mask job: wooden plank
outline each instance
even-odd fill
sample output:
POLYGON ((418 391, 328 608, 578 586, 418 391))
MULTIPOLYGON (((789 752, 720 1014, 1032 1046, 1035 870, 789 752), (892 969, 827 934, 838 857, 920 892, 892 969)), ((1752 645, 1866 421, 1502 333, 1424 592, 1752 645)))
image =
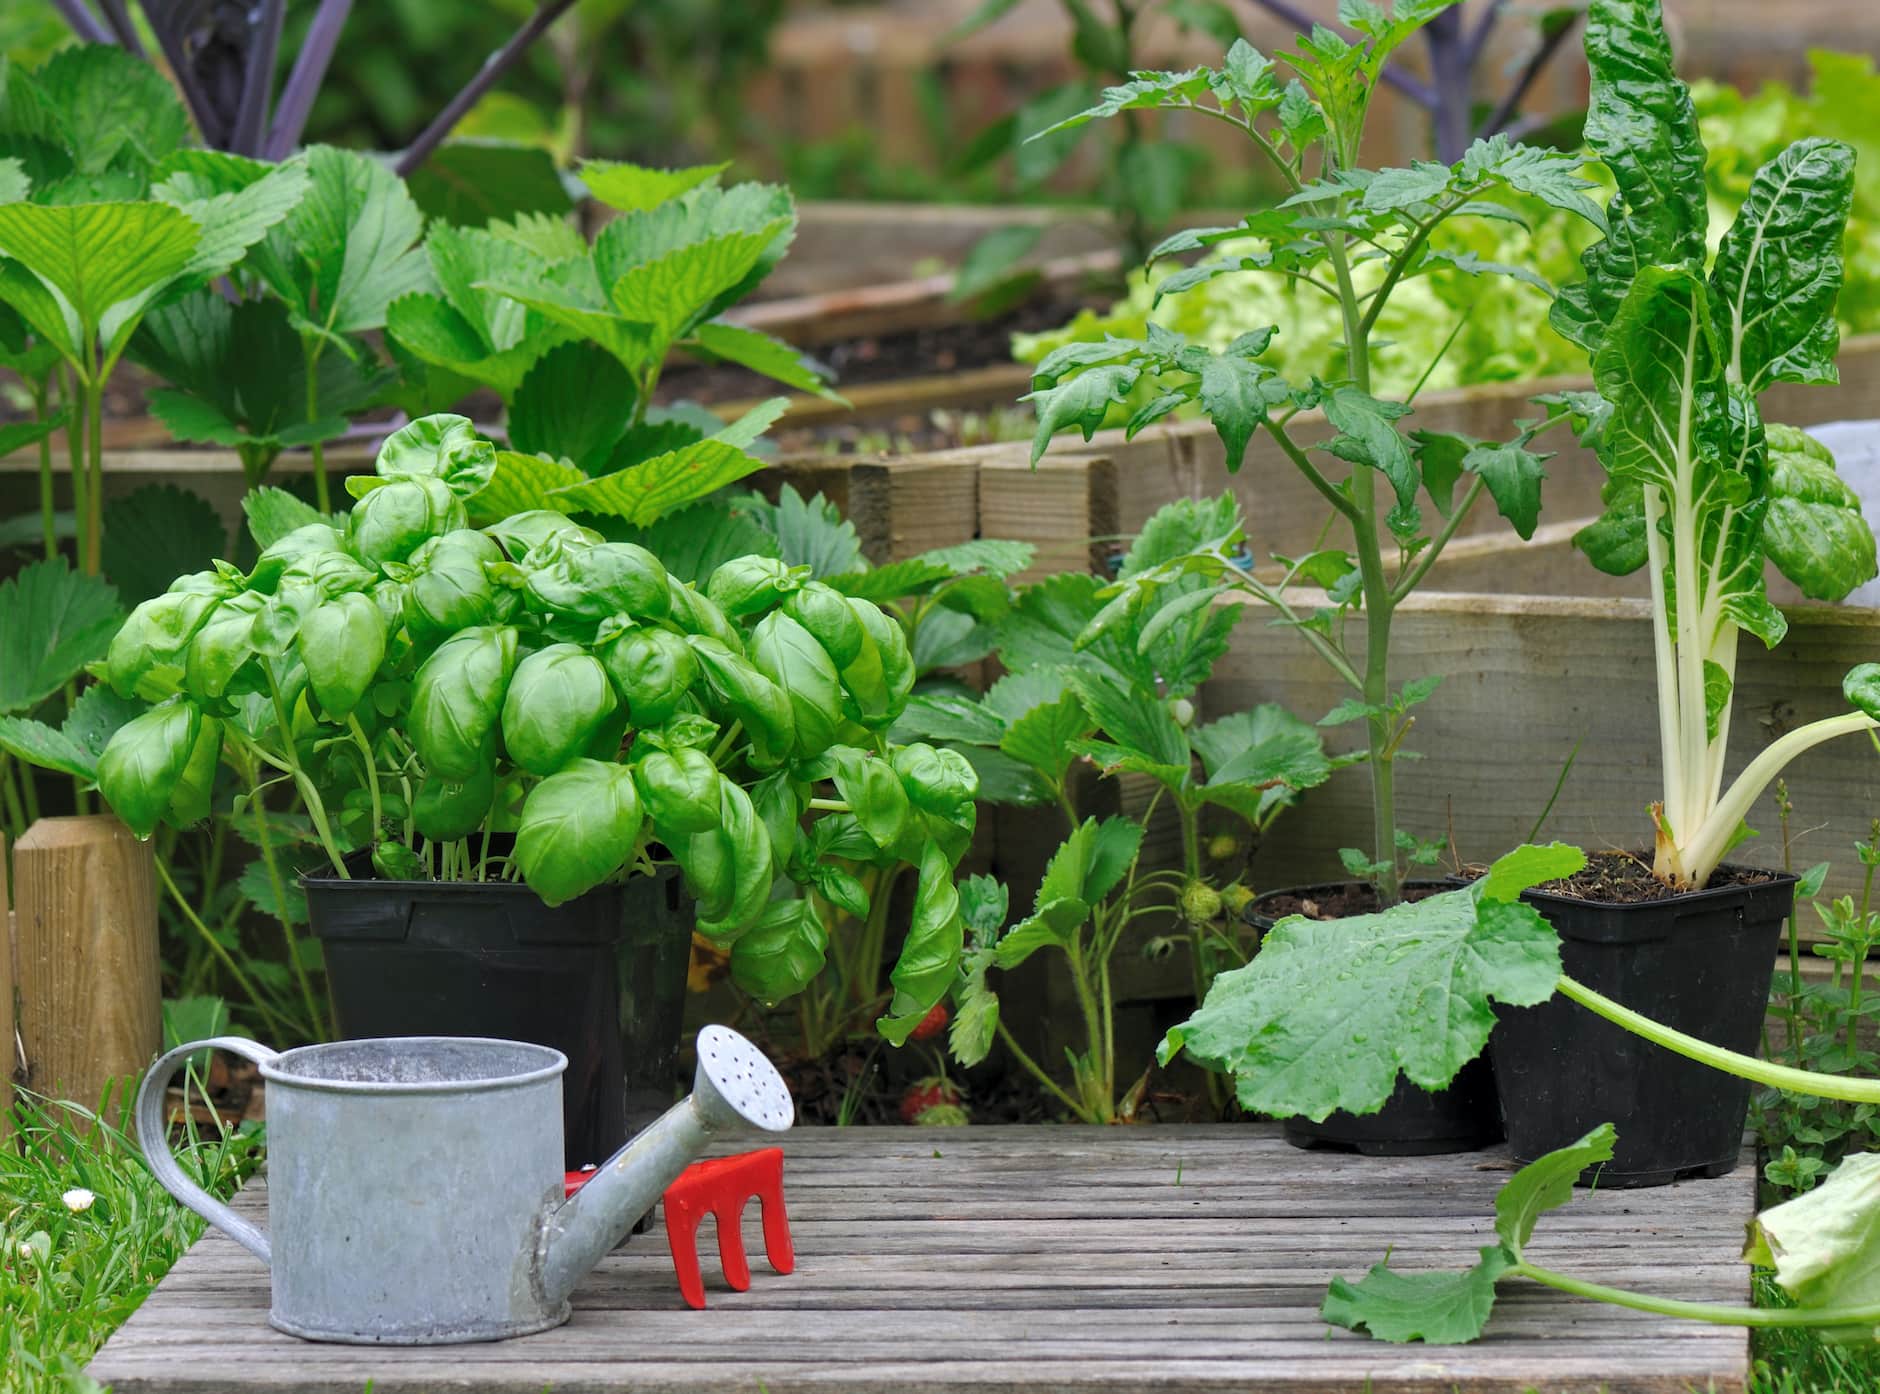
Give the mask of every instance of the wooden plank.
POLYGON ((15 953, 16 928, 9 884, 8 844, 4 833, 0 833, 0 1145, 5 1145, 11 1137, 14 1076, 19 1066, 16 1044, 15 953))
MULTIPOLYGON (((112 816, 39 819, 18 841, 14 855, 18 956, 19 1028, 24 1056, 24 1088, 93 1109, 128 1077, 140 1073, 161 1047, 161 1007, 155 887, 151 850, 112 816)), ((114 1091, 110 1116, 129 1112, 126 1100, 114 1091)))
MULTIPOLYGON (((465 1394, 532 1394, 536 1391, 892 1391, 1148 1394, 1217 1390, 1318 1394, 1352 1390, 1501 1393, 1530 1389, 1654 1393, 1744 1390, 1749 1356, 1746 1334, 1585 1303, 1529 1285, 1507 1284, 1487 1340, 1470 1347, 1391 1347, 1326 1328, 1316 1313, 1330 1276, 1358 1273, 1393 1247, 1403 1268, 1466 1265, 1492 1224, 1493 1195, 1510 1164, 1503 1154, 1384 1161, 1294 1151, 1267 1125, 1146 1128, 800 1129, 784 1140, 798 1271, 786 1279, 758 1267, 750 1291, 733 1295, 714 1282, 707 1315, 679 1307, 665 1248, 652 1236, 612 1252, 574 1294, 575 1318, 557 1331, 510 1342, 443 1348, 362 1348, 302 1343, 267 1328, 264 1272, 229 1240, 212 1233, 199 1242, 94 1360, 88 1374, 124 1394, 311 1394, 370 1387, 396 1394, 447 1387, 465 1394)), ((1589 1278, 1727 1303, 1746 1300, 1749 1280, 1735 1253, 1754 1190, 1753 1167, 1651 1193, 1589 1191, 1542 1224, 1533 1251, 1589 1278)), ((237 1198, 236 1209, 260 1218, 266 1194, 259 1181, 237 1198)), ((742 1225, 749 1252, 762 1252, 754 1207, 742 1225)))
POLYGON ((1006 444, 983 448, 978 452, 980 483, 980 535, 1031 542, 1037 549, 1032 566, 1012 579, 1015 584, 1028 583, 1065 570, 1104 570, 1105 559, 1113 552, 1122 525, 1118 510, 1118 476, 1115 462, 1107 452, 1060 451, 1047 456, 1033 468, 1027 445, 1006 444))
MULTIPOLYGON (((1580 752, 1542 834, 1591 847, 1637 847, 1648 842, 1647 804, 1658 795, 1660 763, 1649 603, 1642 601, 1428 593, 1413 597, 1398 611, 1393 632, 1393 683, 1443 674, 1443 687, 1421 708, 1407 745, 1425 758, 1397 766, 1398 823, 1421 836, 1452 835, 1463 860, 1487 861, 1528 835, 1576 741, 1580 752)), ((1880 649, 1880 612, 1810 605, 1789 608, 1790 635, 1774 652, 1749 644, 1740 650, 1728 770, 1732 777, 1777 734, 1845 709, 1839 690, 1845 672, 1880 649)), ((1789 765, 1786 776, 1795 806, 1794 863, 1834 862, 1829 893, 1857 890, 1859 867, 1848 853, 1855 839, 1866 838, 1880 785, 1880 762, 1862 742, 1847 739, 1817 747, 1789 765)), ((1203 708, 1214 716, 1263 701, 1277 701, 1312 720, 1346 694, 1297 637, 1260 623, 1257 615, 1242 623, 1204 694, 1203 708)), ((1369 823, 1369 785, 1361 767, 1341 773, 1277 822, 1255 864, 1259 886, 1269 888, 1340 877, 1336 849, 1369 823)), ((1778 865, 1781 853, 1772 793, 1762 794, 1747 820, 1764 834, 1732 854, 1750 865, 1778 865)), ((1343 750, 1354 739, 1348 729, 1328 731, 1328 744, 1343 750)), ((1348 637, 1361 643, 1363 621, 1354 619, 1348 637)))

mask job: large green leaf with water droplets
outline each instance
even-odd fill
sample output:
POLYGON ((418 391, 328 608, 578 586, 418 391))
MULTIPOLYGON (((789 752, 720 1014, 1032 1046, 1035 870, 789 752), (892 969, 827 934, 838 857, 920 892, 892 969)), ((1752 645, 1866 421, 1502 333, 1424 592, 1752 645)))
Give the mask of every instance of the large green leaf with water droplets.
POLYGON ((1158 1053, 1164 1062, 1183 1049, 1203 1062, 1236 1075, 1239 1103, 1254 1113, 1322 1119, 1336 1109, 1368 1114, 1381 1108, 1403 1075, 1425 1089, 1440 1090, 1484 1048, 1495 1019, 1492 1003, 1526 1007, 1548 999, 1561 973, 1557 934, 1537 912, 1515 900, 1522 888, 1578 869, 1584 854, 1558 845, 1548 849, 1521 849, 1501 861, 1477 884, 1369 915, 1320 922, 1293 916, 1270 931, 1252 964, 1217 976, 1202 1007, 1169 1034, 1158 1053))

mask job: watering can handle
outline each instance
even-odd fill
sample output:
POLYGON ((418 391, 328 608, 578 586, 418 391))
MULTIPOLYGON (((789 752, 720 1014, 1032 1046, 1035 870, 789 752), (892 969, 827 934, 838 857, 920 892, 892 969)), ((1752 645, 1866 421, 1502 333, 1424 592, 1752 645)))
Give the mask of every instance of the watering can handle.
POLYGON ((135 1105, 136 1132, 149 1167, 160 1183, 181 1203, 238 1242, 265 1265, 270 1263, 270 1243, 262 1230, 208 1194, 184 1173, 170 1151, 166 1093, 173 1078, 193 1054, 208 1049, 226 1049, 263 1066, 277 1060, 278 1054, 244 1038, 215 1037, 183 1045, 162 1055, 144 1076, 135 1105))

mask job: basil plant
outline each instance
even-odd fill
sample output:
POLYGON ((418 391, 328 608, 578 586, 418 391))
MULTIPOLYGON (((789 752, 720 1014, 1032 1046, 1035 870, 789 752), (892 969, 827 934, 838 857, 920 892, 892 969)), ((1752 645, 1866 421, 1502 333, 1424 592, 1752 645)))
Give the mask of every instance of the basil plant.
POLYGON ((1608 475, 1603 516, 1574 539, 1596 567, 1616 575, 1644 568, 1651 579, 1664 793, 1654 809, 1657 878, 1680 889, 1700 889, 1739 840, 1750 804, 1791 759, 1826 739, 1874 727, 1880 712, 1880 666, 1860 664, 1843 683, 1851 711, 1789 731, 1772 743, 1726 788, 1724 770, 1739 640, 1745 634, 1772 647, 1784 637, 1787 621, 1764 592, 1767 561, 1814 599, 1837 600, 1876 575, 1875 537, 1828 452, 1796 429, 1763 424, 1757 398, 1774 383, 1834 384, 1843 239, 1853 193, 1854 150, 1838 141, 1808 138, 1789 145, 1756 173, 1742 207, 1711 258, 1705 151, 1688 89, 1676 75, 1658 0, 1594 0, 1587 17, 1586 49, 1593 80, 1585 138, 1617 181, 1605 238, 1584 253, 1585 280, 1563 289, 1551 313, 1555 328, 1590 351, 1597 391, 1553 400, 1579 420, 1608 475))
POLYGON ((901 626, 874 602, 844 595, 775 557, 739 556, 718 564, 701 587, 677 580, 649 549, 604 537, 556 510, 534 509, 471 526, 497 468, 497 451, 460 416, 420 418, 388 439, 350 514, 268 531, 251 571, 221 561, 136 608, 112 644, 104 669, 112 688, 150 704, 111 736, 96 769, 110 807, 139 835, 203 818, 223 747, 295 788, 333 876, 523 881, 552 906, 606 883, 676 864, 695 902, 698 932, 728 949, 736 982, 767 1003, 795 993, 822 969, 828 937, 820 905, 867 913, 858 866, 917 869, 913 916, 880 1030, 898 1044, 955 983, 963 945, 954 869, 973 835, 978 777, 961 754, 922 743, 892 745, 886 734, 906 705, 916 671, 901 626))

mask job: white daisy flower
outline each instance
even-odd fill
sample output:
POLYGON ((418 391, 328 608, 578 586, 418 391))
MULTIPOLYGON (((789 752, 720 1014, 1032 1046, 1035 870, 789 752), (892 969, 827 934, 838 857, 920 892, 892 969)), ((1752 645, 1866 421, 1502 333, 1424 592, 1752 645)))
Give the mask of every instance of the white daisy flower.
POLYGON ((75 1213, 81 1213, 91 1208, 96 1198, 92 1191, 83 1187, 66 1190, 61 1198, 67 1209, 75 1213))

